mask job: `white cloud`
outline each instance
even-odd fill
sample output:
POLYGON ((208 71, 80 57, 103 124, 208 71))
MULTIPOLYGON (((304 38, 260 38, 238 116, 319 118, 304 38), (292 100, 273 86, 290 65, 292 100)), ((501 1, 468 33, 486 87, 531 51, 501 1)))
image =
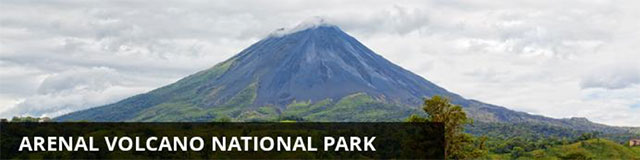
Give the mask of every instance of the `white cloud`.
POLYGON ((606 68, 599 68, 594 70, 584 77, 581 83, 581 87, 586 88, 595 88, 618 89, 627 88, 633 86, 631 85, 640 84, 640 64, 631 64, 627 66, 623 66, 626 64, 615 64, 617 65, 606 68))
MULTIPOLYGON (((4 114, 39 116, 53 116, 85 108, 88 106, 94 106, 121 99, 143 91, 149 89, 141 86, 128 86, 130 79, 120 75, 112 69, 104 67, 95 67, 93 68, 77 68, 58 73, 54 73, 46 76, 38 88, 36 93, 21 100, 12 107, 6 110, 4 114)), ((2 115, 7 117, 12 115, 2 115)))
POLYGON ((0 118, 18 115, 51 116, 108 103, 167 84, 192 73, 211 66, 233 55, 278 28, 288 26, 313 16, 321 16, 340 27, 386 58, 452 91, 468 97, 518 110, 555 117, 581 116, 597 122, 615 125, 638 125, 638 110, 640 88, 638 68, 640 33, 640 11, 634 1, 611 1, 605 0, 583 1, 437 1, 408 0, 396 1, 244 1, 235 1, 18 1, 3 1, 0 7, 0 97, 0 118))

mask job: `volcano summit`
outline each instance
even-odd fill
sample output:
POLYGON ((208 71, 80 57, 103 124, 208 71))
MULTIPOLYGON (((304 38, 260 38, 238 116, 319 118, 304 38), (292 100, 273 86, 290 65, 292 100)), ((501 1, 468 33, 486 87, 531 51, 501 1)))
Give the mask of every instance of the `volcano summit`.
POLYGON ((316 23, 294 28, 295 32, 287 33, 283 30, 277 31, 227 60, 211 68, 184 78, 173 84, 139 95, 129 98, 117 103, 70 114, 57 118, 61 120, 123 121, 209 121, 222 116, 226 116, 241 120, 265 120, 283 115, 293 116, 311 120, 334 121, 388 121, 401 119, 417 109, 421 99, 427 96, 442 95, 459 98, 456 94, 451 93, 379 56, 352 37, 345 33, 336 26, 323 23, 316 23))
POLYGON ((556 119, 519 112, 473 100, 469 100, 450 92, 407 70, 394 64, 372 51, 336 26, 324 23, 302 24, 291 30, 279 30, 247 48, 231 58, 212 67, 184 78, 172 84, 111 104, 72 113, 58 117, 58 121, 86 120, 91 121, 158 121, 165 122, 188 121, 211 121, 225 117, 240 121, 272 121, 284 117, 314 121, 399 121, 413 114, 423 114, 420 109, 422 99, 436 95, 448 97, 453 103, 462 105, 472 119, 482 122, 491 122, 545 124, 581 130, 613 130, 608 126, 594 123, 577 118, 567 119, 556 119))

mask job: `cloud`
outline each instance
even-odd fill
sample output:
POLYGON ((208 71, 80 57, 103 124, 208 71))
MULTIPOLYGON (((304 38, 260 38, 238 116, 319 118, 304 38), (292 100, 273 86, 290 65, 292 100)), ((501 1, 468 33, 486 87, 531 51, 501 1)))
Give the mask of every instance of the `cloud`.
POLYGON ((613 67, 615 68, 602 69, 592 72, 583 79, 581 83, 581 88, 596 88, 617 89, 626 88, 631 86, 635 84, 640 84, 640 68, 627 68, 613 67))
POLYGON ((422 9, 407 7, 399 5, 393 5, 388 8, 370 13, 365 12, 363 13, 346 13, 349 15, 328 15, 330 20, 344 29, 358 32, 371 33, 378 33, 382 32, 386 33, 399 34, 403 35, 418 30, 423 27, 426 27, 429 23, 428 13, 422 9))
MULTIPOLYGON (((18 115, 41 116, 54 116, 69 112, 86 108, 86 106, 95 106, 100 105, 148 90, 149 88, 134 86, 128 86, 129 79, 120 75, 112 69, 102 67, 72 69, 59 73, 55 73, 44 78, 37 90, 36 94, 30 96, 19 102, 13 107, 4 112, 12 114, 14 116, 18 115)), ((9 115, 3 115, 8 117, 9 115)))
POLYGON ((52 116, 109 103, 168 84, 188 75, 209 67, 228 58, 279 28, 293 25, 310 17, 319 16, 336 25, 355 37, 377 53, 443 87, 466 97, 527 112, 560 118, 579 116, 598 122, 615 125, 638 125, 638 102, 640 90, 638 69, 640 30, 638 2, 598 0, 540 1, 536 0, 514 1, 438 1, 409 0, 393 1, 376 0, 358 1, 324 0, 320 1, 244 1, 108 1, 9 1, 0 4, 0 104, 0 118, 18 115, 52 116))
POLYGON ((631 105, 631 108, 636 108, 636 109, 640 108, 640 102, 638 102, 636 103, 631 105))
POLYGON ((640 119, 632 113, 639 112, 633 106, 640 97, 640 88, 635 80, 638 55, 638 46, 632 43, 640 41, 637 37, 640 32, 632 27, 640 24, 632 20, 637 10, 626 7, 632 4, 616 4, 605 1, 591 1, 571 2, 572 5, 553 4, 547 1, 525 1, 526 5, 521 4, 481 2, 465 2, 454 1, 425 9, 429 23, 407 34, 401 35, 381 33, 376 34, 362 33, 357 37, 367 37, 361 41, 375 51, 437 84, 466 97, 504 106, 513 109, 557 118, 576 117, 587 117, 593 121, 614 125, 636 125, 640 119), (597 89, 587 86, 589 81, 607 84, 597 89), (610 95, 594 99, 591 94, 610 95))

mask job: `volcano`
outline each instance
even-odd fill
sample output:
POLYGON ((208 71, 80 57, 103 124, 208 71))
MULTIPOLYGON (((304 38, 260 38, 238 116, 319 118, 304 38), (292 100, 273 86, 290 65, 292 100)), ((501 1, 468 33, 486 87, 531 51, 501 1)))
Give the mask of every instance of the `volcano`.
POLYGON ((385 59, 336 26, 324 23, 302 24, 294 29, 286 30, 281 29, 245 49, 236 55, 208 69, 196 73, 169 85, 115 103, 67 114, 56 118, 57 121, 77 121, 82 120, 102 122, 108 121, 161 122, 194 122, 212 121, 222 118, 229 118, 235 121, 271 121, 287 117, 308 121, 360 122, 365 121, 400 121, 412 114, 424 114, 421 110, 422 99, 437 95, 447 97, 454 103, 463 106, 468 115, 476 121, 490 123, 514 123, 543 124, 581 130, 613 130, 608 126, 594 123, 582 118, 556 119, 514 111, 502 107, 464 98, 448 91, 421 77, 385 59))

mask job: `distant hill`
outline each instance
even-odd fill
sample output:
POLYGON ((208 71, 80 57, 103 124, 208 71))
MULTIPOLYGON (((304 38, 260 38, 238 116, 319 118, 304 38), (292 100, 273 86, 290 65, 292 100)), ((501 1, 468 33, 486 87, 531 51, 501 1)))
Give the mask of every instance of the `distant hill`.
POLYGON ((412 114, 424 114, 420 109, 423 98, 441 95, 450 98, 453 103, 462 105, 471 118, 478 122, 518 124, 539 124, 582 131, 593 131, 623 134, 629 133, 628 129, 608 126, 591 122, 584 118, 556 119, 510 110, 502 107, 464 98, 441 87, 385 59, 368 48, 336 26, 324 23, 303 24, 293 30, 281 30, 250 46, 231 58, 212 67, 184 78, 172 84, 110 104, 71 113, 55 118, 58 121, 75 121, 82 120, 102 122, 113 121, 168 122, 197 121, 211 121, 222 118, 229 118, 235 121, 272 121, 287 117, 309 121, 335 121, 342 122, 365 121, 400 121, 412 114))

